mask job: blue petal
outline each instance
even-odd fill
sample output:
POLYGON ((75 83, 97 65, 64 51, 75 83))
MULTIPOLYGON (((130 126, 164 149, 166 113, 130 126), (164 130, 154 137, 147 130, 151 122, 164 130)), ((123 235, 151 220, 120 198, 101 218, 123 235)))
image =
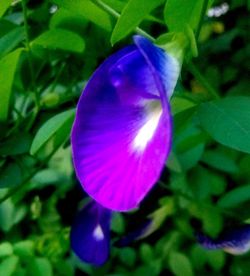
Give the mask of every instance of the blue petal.
MULTIPOLYGON (((84 90, 78 103, 76 116, 71 136, 73 161, 77 176, 83 188, 93 199, 106 208, 117 211, 127 211, 137 207, 159 178, 170 150, 172 133, 172 123, 170 109, 167 100, 167 94, 161 80, 150 62, 136 45, 132 45, 110 56, 94 73, 84 90)), ((162 51, 157 47, 152 46, 155 51, 162 51)))
POLYGON ((153 44, 147 39, 141 36, 137 35, 138 36, 134 36, 134 41, 137 46, 146 59, 152 66, 152 70, 155 71, 155 77, 160 79, 158 82, 159 85, 163 84, 165 86, 161 90, 164 94, 166 90, 168 100, 172 96, 175 86, 179 76, 180 70, 180 66, 179 62, 175 58, 168 54, 162 49, 158 47, 153 44))
POLYGON ((202 234, 197 234, 197 238, 199 243, 205 248, 210 249, 222 249, 227 252, 235 255, 242 254, 250 250, 250 225, 247 225, 247 224, 240 227, 237 227, 221 234, 219 238, 214 240, 202 234))
POLYGON ((93 201, 85 206, 78 214, 72 227, 70 236, 72 249, 79 258, 83 261, 98 266, 104 264, 107 260, 109 256, 110 246, 110 230, 111 212, 93 201))

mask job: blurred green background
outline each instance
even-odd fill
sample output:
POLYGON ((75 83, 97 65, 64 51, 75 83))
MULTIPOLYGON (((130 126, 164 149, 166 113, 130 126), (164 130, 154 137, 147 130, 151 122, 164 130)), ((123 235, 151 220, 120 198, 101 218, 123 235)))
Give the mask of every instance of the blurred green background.
POLYGON ((249 16, 250 2, 242 0, 221 1, 191 0, 151 0, 104 0, 100 1, 82 0, 0 0, 0 275, 6 276, 95 275, 175 275, 180 276, 203 275, 221 275, 244 276, 250 275, 249 254, 234 257, 221 251, 208 251, 200 247, 194 239, 193 230, 201 230, 212 237, 217 237, 224 228, 233 227, 250 219, 250 122, 249 63, 250 59, 249 36, 249 16), (185 56, 182 73, 171 103, 174 125, 173 149, 159 182, 143 202, 139 209, 127 214, 113 213, 112 236, 114 242, 136 228, 150 215, 156 223, 152 234, 124 248, 112 247, 110 259, 103 267, 97 268, 80 262, 70 250, 69 233, 74 216, 87 199, 76 178, 72 167, 69 137, 78 98, 89 77, 100 63, 111 54, 131 42, 131 35, 137 26, 156 38, 168 32, 174 33, 181 32, 187 37, 190 44, 185 56), (122 14, 117 23, 117 12, 122 14))

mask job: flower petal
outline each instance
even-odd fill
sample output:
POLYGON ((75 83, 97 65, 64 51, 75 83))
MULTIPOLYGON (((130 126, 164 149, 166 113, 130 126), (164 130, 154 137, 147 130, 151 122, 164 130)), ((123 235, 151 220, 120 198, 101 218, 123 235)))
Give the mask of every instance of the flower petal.
MULTIPOLYGON (((148 62, 151 66, 151 67, 154 72, 155 77, 158 77, 160 81, 159 85, 163 85, 163 92, 167 93, 167 97, 169 100, 174 91, 180 72, 180 65, 176 59, 170 55, 165 52, 162 48, 157 47, 144 37, 138 35, 134 37, 135 43, 138 47, 148 62)), ((158 88, 160 91, 159 87, 158 88)))
POLYGON ((85 206, 78 214, 72 227, 70 236, 71 240, 71 245, 73 250, 78 257, 83 261, 96 265, 101 265, 106 262, 109 256, 110 246, 110 230, 111 212, 93 201, 85 206))
MULTIPOLYGON (((163 166, 170 150, 171 138, 171 115, 165 91, 165 85, 161 84, 162 80, 151 59, 147 58, 137 46, 132 45, 116 53, 106 60, 96 71, 87 85, 79 101, 71 138, 74 164, 77 176, 86 192, 100 204, 107 208, 118 211, 126 211, 136 207, 159 178, 163 166), (165 97, 164 104, 162 98, 165 97)), ((152 46, 152 51, 158 51, 156 46, 152 46)))
POLYGON ((227 252, 236 255, 246 253, 250 248, 250 224, 246 225, 232 229, 230 231, 223 233, 222 234, 219 238, 214 240, 202 234, 197 234, 197 238, 199 243, 205 248, 210 249, 222 249, 227 252))

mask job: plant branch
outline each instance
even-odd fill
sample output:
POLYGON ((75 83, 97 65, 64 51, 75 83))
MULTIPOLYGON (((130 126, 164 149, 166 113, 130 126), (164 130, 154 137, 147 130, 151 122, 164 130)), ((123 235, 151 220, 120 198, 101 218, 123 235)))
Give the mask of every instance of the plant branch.
POLYGON ((25 2, 25 0, 22 0, 21 3, 22 3, 22 7, 24 20, 25 38, 25 43, 26 49, 28 53, 28 59, 31 78, 32 89, 34 93, 34 97, 36 108, 36 112, 37 114, 40 107, 39 95, 35 82, 34 67, 32 58, 31 54, 31 50, 29 38, 29 31, 28 22, 27 9, 25 2))
POLYGON ((193 75, 203 86, 209 93, 213 98, 214 99, 218 99, 220 98, 218 93, 211 85, 207 80, 202 74, 200 71, 192 61, 190 61, 187 65, 187 66, 189 70, 193 75))
MULTIPOLYGON (((108 13, 114 17, 118 19, 120 16, 120 14, 111 7, 104 3, 100 0, 91 0, 92 2, 108 13)), ((152 41, 156 41, 154 40, 156 39, 149 34, 140 28, 138 27, 135 28, 136 33, 140 34, 152 41)))
POLYGON ((201 29, 205 15, 208 7, 209 1, 210 0, 203 0, 202 10, 201 10, 199 23, 195 34, 196 40, 198 44, 198 41, 201 29))

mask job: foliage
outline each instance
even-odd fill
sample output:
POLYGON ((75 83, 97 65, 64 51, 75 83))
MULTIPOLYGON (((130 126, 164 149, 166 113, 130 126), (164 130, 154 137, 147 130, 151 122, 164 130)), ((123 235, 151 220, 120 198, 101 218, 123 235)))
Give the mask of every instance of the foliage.
POLYGON ((206 11, 209 6, 221 6, 222 1, 209 1, 159 0, 155 1, 129 0, 21 0, 13 1, 5 0, 0 6, 0 275, 85 275, 126 275, 132 271, 134 275, 232 275, 250 275, 249 254, 236 258, 219 251, 205 251, 194 241, 193 230, 202 230, 214 238, 226 227, 232 227, 249 219, 250 189, 250 106, 248 70, 249 47, 247 43, 247 1, 232 0, 228 2, 229 11, 219 17, 206 17, 206 11), (190 42, 186 52, 181 77, 171 102, 174 126, 173 150, 159 182, 143 203, 140 209, 128 214, 114 214, 112 229, 114 241, 136 228, 149 216, 157 221, 152 234, 124 248, 117 248, 113 245, 109 262, 101 268, 95 268, 80 262, 69 249, 69 230, 75 214, 87 197, 78 185, 72 166, 69 137, 76 104, 83 87, 97 66, 114 51, 130 43, 133 31, 167 41, 181 32, 190 42))

